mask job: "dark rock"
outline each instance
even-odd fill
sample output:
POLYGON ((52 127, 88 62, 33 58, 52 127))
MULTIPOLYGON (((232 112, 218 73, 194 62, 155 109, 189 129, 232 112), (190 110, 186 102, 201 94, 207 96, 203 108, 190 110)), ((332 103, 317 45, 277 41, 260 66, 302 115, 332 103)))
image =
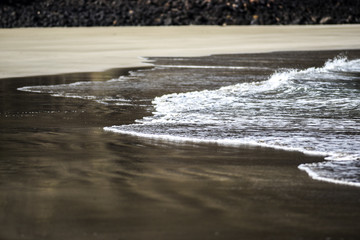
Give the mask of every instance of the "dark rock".
POLYGON ((255 24, 260 25, 283 24, 343 24, 360 23, 360 0, 233 0, 0 0, 0 27, 4 28, 19 27, 92 26, 107 26, 142 25, 146 26, 159 25, 244 25, 255 24))
POLYGON ((327 24, 332 23, 332 17, 328 16, 322 18, 321 19, 319 22, 321 24, 327 24))

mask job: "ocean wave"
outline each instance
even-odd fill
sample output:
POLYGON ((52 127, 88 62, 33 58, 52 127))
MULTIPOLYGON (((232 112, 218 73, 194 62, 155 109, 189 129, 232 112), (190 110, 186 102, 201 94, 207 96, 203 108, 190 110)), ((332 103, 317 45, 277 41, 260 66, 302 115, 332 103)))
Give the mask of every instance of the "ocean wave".
MULTIPOLYGON (((360 89, 354 86, 359 78, 360 60, 349 60, 344 57, 337 57, 326 62, 323 67, 318 68, 314 67, 302 70, 294 69, 289 69, 276 72, 265 81, 249 82, 222 87, 216 90, 208 90, 169 94, 157 97, 152 102, 155 109, 152 116, 137 120, 135 124, 107 127, 103 129, 107 131, 173 141, 208 142, 236 146, 247 144, 301 152, 324 156, 327 160, 350 161, 358 161, 360 157, 360 151, 357 146, 360 141, 359 109, 360 103, 360 89)), ((360 176, 355 176, 351 181, 342 176, 338 178, 331 174, 332 182, 357 186, 360 181, 360 176)), ((309 165, 300 165, 299 169, 306 170, 313 179, 324 180, 325 178, 316 175, 320 170, 315 170, 309 165)), ((356 170, 360 171, 356 164, 356 170)))
MULTIPOLYGON (((59 97, 76 98, 94 101, 101 104, 114 106, 147 106, 151 103, 152 115, 136 120, 134 124, 105 127, 103 130, 149 138, 180 142, 190 142, 213 143, 230 146, 253 145, 322 156, 327 160, 322 163, 300 165, 299 169, 304 170, 314 179, 357 186, 360 181, 360 176, 355 173, 360 172, 360 168, 357 164, 360 159, 360 150, 358 146, 360 142, 360 90, 359 86, 360 72, 360 59, 350 60, 345 57, 336 57, 325 62, 322 67, 312 67, 305 69, 279 69, 269 75, 267 79, 246 73, 247 68, 257 72, 256 67, 230 66, 170 65, 155 65, 155 68, 142 71, 131 71, 129 75, 105 81, 88 81, 65 84, 21 87, 17 90, 38 93, 44 93, 59 97), (150 99, 137 93, 145 90, 155 92, 164 86, 170 86, 171 74, 176 74, 174 80, 187 89, 192 86, 194 79, 184 79, 194 75, 198 77, 205 76, 208 82, 201 79, 195 80, 200 86, 212 84, 217 81, 221 81, 220 88, 209 90, 201 90, 167 94, 150 99), (230 77, 232 82, 237 80, 236 74, 247 76, 252 79, 239 78, 239 83, 222 86, 224 80, 230 77), (342 174, 346 168, 335 165, 342 161, 348 163, 350 175, 342 174), (168 72, 172 68, 179 68, 179 72, 168 72), (188 68, 191 73, 184 75, 188 68), (329 167, 330 161, 333 167, 336 171, 329 167), (228 69, 232 74, 225 74, 228 69)), ((267 67, 261 67, 257 70, 262 71, 267 67)), ((173 89, 180 89, 175 83, 173 89)))

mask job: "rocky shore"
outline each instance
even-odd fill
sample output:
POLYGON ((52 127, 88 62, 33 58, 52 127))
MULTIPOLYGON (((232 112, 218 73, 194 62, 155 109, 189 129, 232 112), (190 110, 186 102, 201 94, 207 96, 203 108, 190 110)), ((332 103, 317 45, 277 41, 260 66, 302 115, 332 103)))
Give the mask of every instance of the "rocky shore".
POLYGON ((311 24, 339 24, 360 23, 360 0, 234 0, 60 0, 2 0, 0 4, 0 28, 22 27, 91 26, 139 26, 176 25, 252 25, 311 24))

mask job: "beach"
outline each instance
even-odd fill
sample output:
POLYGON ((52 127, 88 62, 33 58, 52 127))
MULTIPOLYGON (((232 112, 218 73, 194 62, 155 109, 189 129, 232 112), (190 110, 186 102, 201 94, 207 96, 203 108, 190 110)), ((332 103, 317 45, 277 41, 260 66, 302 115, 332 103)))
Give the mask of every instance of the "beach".
POLYGON ((214 26, 150 27, 107 27, 101 28, 97 27, 81 28, 34 28, 12 29, 0 29, 0 78, 44 75, 64 73, 101 71, 113 68, 148 66, 141 57, 162 56, 201 56, 215 54, 246 53, 255 53, 281 51, 353 49, 359 48, 360 30, 360 25, 327 25, 305 26, 230 26, 226 27, 214 26))
POLYGON ((237 82, 238 70, 261 80, 275 68, 290 67, 302 69, 321 66, 327 59, 348 52, 350 59, 359 56, 360 25, 328 25, 324 26, 265 26, 217 27, 213 26, 92 28, 0 29, 0 95, 2 99, 0 119, 1 126, 0 143, 1 162, 0 167, 0 239, 7 239, 280 239, 359 239, 360 188, 314 180, 305 172, 298 169, 299 164, 322 162, 325 157, 253 145, 231 146, 214 143, 166 140, 104 131, 104 127, 131 124, 153 113, 153 98, 171 93, 210 90, 225 86, 221 77, 218 82, 206 81, 206 75, 200 72, 223 71, 228 86, 237 82), (229 73, 223 69, 232 67, 241 58, 250 70, 236 69, 229 73), (41 86, 39 92, 20 90, 26 86, 41 86), (180 83, 175 76, 185 76, 186 81, 180 83), (193 68, 185 69, 179 64, 184 62, 193 68), (112 104, 114 96, 125 99, 112 104), (153 65, 160 65, 159 72, 152 71, 153 65), (197 69, 204 63, 209 68, 197 69), (69 95, 62 89, 74 91, 69 95), (211 69, 211 64, 221 67, 211 69), (112 87, 119 83, 114 93, 112 87), (96 96, 101 96, 104 105, 96 96), (161 69, 165 65, 174 67, 161 69), (264 65, 262 70, 255 68, 264 65), (215 57, 206 56, 220 54, 215 57))

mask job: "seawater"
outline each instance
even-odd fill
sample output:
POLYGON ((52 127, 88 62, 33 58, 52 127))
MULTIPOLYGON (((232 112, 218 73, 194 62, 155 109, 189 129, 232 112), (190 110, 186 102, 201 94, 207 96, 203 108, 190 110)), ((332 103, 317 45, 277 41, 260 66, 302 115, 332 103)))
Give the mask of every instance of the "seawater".
POLYGON ((233 146, 252 145, 295 151, 324 156, 324 162, 300 165, 299 169, 304 170, 314 179, 360 187, 360 59, 349 59, 344 56, 336 56, 322 63, 322 66, 314 66, 301 69, 283 67, 287 64, 275 65, 276 59, 250 59, 239 55, 237 60, 227 61, 221 58, 214 61, 200 59, 196 60, 183 58, 169 59, 165 63, 160 60, 154 62, 154 68, 132 72, 126 76, 104 82, 78 82, 70 84, 22 87, 18 90, 50 94, 54 96, 88 99, 99 103, 116 106, 135 105, 147 108, 150 114, 130 125, 108 126, 103 130, 119 133, 172 141, 184 141, 214 143, 233 146))

